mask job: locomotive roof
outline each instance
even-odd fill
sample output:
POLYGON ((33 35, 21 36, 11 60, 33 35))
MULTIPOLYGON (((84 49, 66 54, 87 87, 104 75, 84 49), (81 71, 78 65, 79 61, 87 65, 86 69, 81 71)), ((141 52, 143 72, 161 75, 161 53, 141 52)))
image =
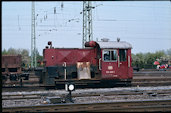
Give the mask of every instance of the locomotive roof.
POLYGON ((124 41, 118 41, 120 42, 116 41, 98 41, 97 43, 99 44, 100 48, 112 48, 117 49, 115 48, 124 49, 131 49, 132 47, 133 46, 129 43, 124 41))

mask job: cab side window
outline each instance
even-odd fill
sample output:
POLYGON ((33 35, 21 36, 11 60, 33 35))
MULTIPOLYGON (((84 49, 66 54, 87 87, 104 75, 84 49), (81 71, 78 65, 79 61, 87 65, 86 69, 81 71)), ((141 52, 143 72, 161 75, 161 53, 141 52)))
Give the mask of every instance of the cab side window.
POLYGON ((104 50, 103 53, 103 60, 106 61, 116 61, 117 59, 117 50, 104 50))
POLYGON ((118 51, 115 50, 111 51, 111 60, 117 60, 117 52, 118 51))
POLYGON ((109 61, 110 59, 110 51, 104 51, 104 61, 109 61))
POLYGON ((126 53, 127 53, 125 49, 120 49, 119 51, 120 61, 126 61, 126 53))

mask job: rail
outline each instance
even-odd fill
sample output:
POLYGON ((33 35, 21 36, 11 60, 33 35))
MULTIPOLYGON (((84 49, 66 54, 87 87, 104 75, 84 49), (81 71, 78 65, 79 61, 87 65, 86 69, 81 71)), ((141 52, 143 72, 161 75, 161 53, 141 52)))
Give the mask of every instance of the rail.
POLYGON ((136 111, 140 112, 159 111, 165 112, 167 111, 171 111, 171 99, 167 99, 163 100, 157 99, 159 100, 140 100, 122 101, 107 102, 89 103, 76 103, 58 104, 49 104, 45 105, 27 106, 9 107, 4 107, 2 108, 2 112, 72 112, 89 111, 87 112, 93 111, 100 112, 104 111, 109 112, 116 112, 127 111, 132 112, 136 111))

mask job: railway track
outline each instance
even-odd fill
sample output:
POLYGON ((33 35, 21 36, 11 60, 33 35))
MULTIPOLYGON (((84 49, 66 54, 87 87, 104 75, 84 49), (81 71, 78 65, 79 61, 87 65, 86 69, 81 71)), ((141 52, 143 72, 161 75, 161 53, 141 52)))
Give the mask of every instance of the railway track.
MULTIPOLYGON (((133 87, 136 86, 164 86, 171 85, 171 71, 141 71, 139 72, 134 72, 133 79, 131 84, 133 87)), ((30 76, 29 80, 23 80, 22 82, 22 86, 23 88, 27 88, 31 87, 30 88, 42 86, 43 85, 39 84, 39 77, 35 75, 33 74, 35 73, 31 73, 30 76)), ((20 81, 15 82, 11 82, 9 81, 2 87, 5 87, 2 89, 6 90, 4 88, 7 88, 20 87, 21 85, 20 81)), ((42 89, 44 88, 39 88, 42 89)))
MULTIPOLYGON (((154 93, 160 95, 171 95, 171 88, 166 87, 162 86, 164 87, 157 87, 155 90, 155 86, 153 89, 151 89, 147 87, 143 87, 145 88, 144 90, 142 86, 141 88, 134 87, 126 88, 115 88, 97 89, 90 89, 80 90, 77 92, 75 92, 71 95, 74 97, 81 97, 98 96, 107 96, 116 95, 114 96, 121 95, 140 95, 149 94, 149 95, 154 93), (109 91, 110 89, 110 93, 109 91), (115 90, 112 90, 113 89, 115 90), (94 90, 96 91, 93 91, 94 90)), ((29 99, 40 98, 43 96, 61 96, 65 94, 67 94, 67 92, 63 90, 57 90, 59 91, 53 90, 49 90, 51 91, 38 91, 26 92, 22 91, 18 92, 6 92, 2 93, 2 99, 5 100, 25 99, 29 99)))
POLYGON ((90 103, 77 104, 77 103, 62 104, 46 105, 29 106, 15 107, 7 107, 3 108, 2 112, 77 112, 86 111, 91 112, 89 111, 98 112, 138 112, 160 112, 167 112, 171 111, 171 99, 167 99, 169 100, 149 100, 127 101, 108 102, 90 103))
POLYGON ((171 85, 171 71, 143 71, 139 72, 134 72, 134 74, 132 82, 132 86, 164 86, 171 85))
POLYGON ((2 93, 2 111, 5 112, 29 112, 64 112, 73 111, 71 112, 78 111, 108 111, 112 112, 123 111, 141 111, 139 112, 146 111, 171 111, 171 86, 165 86, 161 87, 143 87, 121 88, 114 88, 92 89, 85 89, 77 90, 72 93, 72 98, 73 96, 74 103, 61 103, 49 104, 51 103, 46 104, 38 103, 34 105, 33 104, 37 98, 37 102, 41 102, 42 97, 60 97, 67 94, 67 92, 63 90, 57 91, 53 90, 49 91, 27 92, 18 92, 2 93), (8 102, 12 102, 14 101, 15 105, 9 105, 8 103, 8 102), (28 103, 30 100, 30 104, 25 105, 22 103, 28 103), (5 103, 8 104, 8 106, 5 106, 5 103))

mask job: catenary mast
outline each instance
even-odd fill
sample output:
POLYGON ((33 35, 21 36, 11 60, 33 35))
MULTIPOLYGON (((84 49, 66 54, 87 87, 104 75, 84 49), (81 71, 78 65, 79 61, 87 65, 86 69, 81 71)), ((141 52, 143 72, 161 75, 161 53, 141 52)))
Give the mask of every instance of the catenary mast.
POLYGON ((92 8, 95 8, 93 7, 92 6, 91 1, 83 1, 83 36, 82 45, 83 49, 84 47, 85 42, 90 41, 94 40, 93 39, 93 35, 92 24, 92 8))
POLYGON ((36 52, 36 41, 35 26, 35 3, 33 0, 32 5, 32 13, 31 28, 31 68, 33 68, 37 67, 36 52))

